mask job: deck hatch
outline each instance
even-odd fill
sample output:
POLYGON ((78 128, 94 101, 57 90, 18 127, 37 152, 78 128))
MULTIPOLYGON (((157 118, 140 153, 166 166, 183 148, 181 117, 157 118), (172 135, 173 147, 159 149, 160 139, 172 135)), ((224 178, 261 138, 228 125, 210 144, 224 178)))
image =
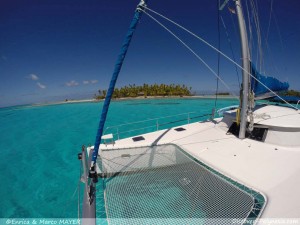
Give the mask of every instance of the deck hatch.
POLYGON ((135 142, 144 140, 146 139, 142 136, 136 136, 138 137, 134 137, 131 139, 135 142))
POLYGON ((173 129, 177 131, 179 131, 177 132, 184 131, 187 129, 181 127, 173 129))
MULTIPOLYGON (((193 158, 177 146, 168 144, 164 145, 156 146, 114 150, 102 152, 101 161, 103 177, 101 187, 105 187, 103 192, 98 192, 100 196, 96 196, 104 199, 106 210, 106 215, 113 224, 114 219, 126 219, 133 218, 141 220, 146 219, 146 223, 150 223, 153 218, 179 219, 181 223, 193 223, 191 219, 205 223, 212 224, 216 224, 215 217, 231 224, 232 219, 255 219, 260 213, 265 201, 262 195, 228 178, 197 160, 193 158), (131 157, 121 157, 125 154, 130 154, 131 157)), ((129 220, 123 220, 122 224, 133 223, 129 220)))

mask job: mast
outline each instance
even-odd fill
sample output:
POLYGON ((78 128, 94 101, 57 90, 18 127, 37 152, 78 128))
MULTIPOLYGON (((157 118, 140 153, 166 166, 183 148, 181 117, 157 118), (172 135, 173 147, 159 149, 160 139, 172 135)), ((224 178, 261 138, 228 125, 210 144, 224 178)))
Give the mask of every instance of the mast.
POLYGON ((250 63, 249 59, 250 60, 248 44, 247 33, 243 14, 242 10, 242 6, 240 0, 234 0, 235 2, 237 15, 238 19, 240 34, 241 43, 242 59, 242 65, 243 69, 242 73, 243 75, 242 82, 241 103, 241 113, 240 120, 241 120, 240 127, 239 136, 240 140, 245 138, 247 119, 248 103, 249 89, 249 85, 250 63))

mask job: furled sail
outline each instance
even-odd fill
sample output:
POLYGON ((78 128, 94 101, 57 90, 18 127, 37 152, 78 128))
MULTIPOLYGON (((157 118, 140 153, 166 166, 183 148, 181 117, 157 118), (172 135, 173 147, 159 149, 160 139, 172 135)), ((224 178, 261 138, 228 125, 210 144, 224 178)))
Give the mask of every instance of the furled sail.
MULTIPOLYGON (((255 67, 253 63, 250 63, 251 67, 251 74, 257 79, 274 92, 288 91, 289 85, 287 82, 282 82, 277 79, 273 77, 265 76, 259 73, 255 67)), ((255 99, 264 99, 275 96, 274 95, 274 93, 273 93, 252 77, 251 80, 251 88, 253 91, 255 95, 255 99)))

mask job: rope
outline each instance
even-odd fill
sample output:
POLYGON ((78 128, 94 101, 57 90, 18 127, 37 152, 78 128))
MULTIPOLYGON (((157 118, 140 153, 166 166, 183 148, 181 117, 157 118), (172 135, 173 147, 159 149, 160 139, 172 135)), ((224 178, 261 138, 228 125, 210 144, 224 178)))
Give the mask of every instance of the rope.
MULTIPOLYGON (((222 83, 228 90, 232 90, 230 88, 217 74, 200 56, 196 53, 183 41, 175 34, 165 26, 149 14, 145 11, 144 10, 145 15, 149 16, 152 19, 161 26, 172 35, 182 44, 193 54, 215 75, 222 83)), ((233 93, 234 97, 236 97, 238 99, 239 97, 234 94, 233 93)))
POLYGON ((236 122, 238 126, 240 123, 240 108, 237 108, 236 113, 236 122))
MULTIPOLYGON (((194 33, 175 22, 159 13, 147 7, 143 7, 146 9, 161 17, 175 25, 185 31, 199 40, 214 50, 218 52, 229 61, 236 65, 239 68, 244 71, 250 76, 258 82, 268 90, 284 102, 292 108, 294 108, 295 110, 299 110, 297 108, 286 101, 278 95, 263 83, 257 79, 257 78, 247 71, 232 59, 224 53, 220 51, 212 45, 210 44, 202 38, 198 36, 194 33)), ((151 17, 159 24, 161 24, 161 26, 166 27, 163 25, 154 18, 147 13, 146 13, 144 9, 145 14, 151 17)), ((166 28, 171 34, 174 34, 166 28)), ((176 38, 177 40, 178 38, 175 34, 176 38)), ((194 53, 192 53, 196 55, 198 54, 194 53)), ((221 78, 220 81, 222 81, 221 78)), ((235 95, 234 95, 235 97, 237 96, 235 95)))

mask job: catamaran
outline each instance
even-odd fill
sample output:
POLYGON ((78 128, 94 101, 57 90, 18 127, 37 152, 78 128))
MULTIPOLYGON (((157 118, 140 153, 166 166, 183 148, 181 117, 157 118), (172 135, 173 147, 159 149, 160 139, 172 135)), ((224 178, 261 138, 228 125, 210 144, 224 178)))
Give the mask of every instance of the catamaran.
MULTIPOLYGON (((262 223, 261 219, 276 218, 300 218, 300 163, 300 112, 295 105, 284 106, 261 104, 255 104, 255 100, 275 96, 284 101, 276 92, 288 89, 288 84, 274 78, 270 79, 260 74, 252 63, 249 51, 247 30, 245 24, 241 0, 234 0, 240 33, 242 56, 242 67, 201 38, 174 22, 174 24, 200 39, 227 59, 242 69, 243 79, 240 95, 240 105, 227 107, 218 111, 220 118, 213 112, 212 119, 190 123, 189 117, 187 124, 125 138, 119 140, 118 133, 104 133, 104 126, 109 105, 120 70, 135 29, 142 14, 147 14, 159 24, 164 26, 148 13, 151 12, 161 16, 165 19, 172 21, 149 8, 145 0, 141 0, 137 7, 132 21, 121 50, 104 103, 96 139, 94 146, 84 147, 78 156, 82 163, 83 172, 81 178, 84 184, 83 198, 81 215, 83 224, 91 224, 102 223, 115 224, 200 224, 245 224, 262 223)), ((219 10, 223 9, 230 0, 221 1, 219 10)), ((185 47, 198 57, 184 42, 185 47)), ((175 38, 179 38, 165 27, 175 38)))

